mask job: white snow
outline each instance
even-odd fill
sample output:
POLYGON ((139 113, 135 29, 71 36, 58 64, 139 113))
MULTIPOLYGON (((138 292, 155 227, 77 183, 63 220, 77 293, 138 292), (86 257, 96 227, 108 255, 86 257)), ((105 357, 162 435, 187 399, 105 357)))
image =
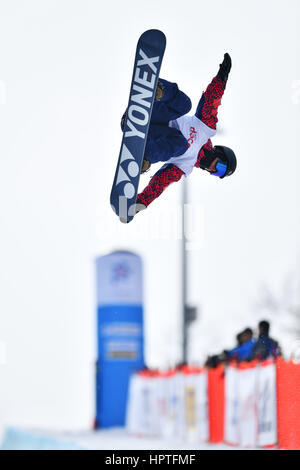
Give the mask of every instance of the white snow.
POLYGON ((196 443, 197 442, 190 443, 172 439, 162 439, 162 438, 135 436, 128 434, 124 428, 114 428, 106 430, 75 432, 60 432, 36 430, 20 430, 12 428, 7 430, 2 442, 0 446, 0 450, 17 449, 31 449, 35 450, 58 449, 99 450, 193 450, 236 450, 241 448, 229 446, 224 444, 196 443))

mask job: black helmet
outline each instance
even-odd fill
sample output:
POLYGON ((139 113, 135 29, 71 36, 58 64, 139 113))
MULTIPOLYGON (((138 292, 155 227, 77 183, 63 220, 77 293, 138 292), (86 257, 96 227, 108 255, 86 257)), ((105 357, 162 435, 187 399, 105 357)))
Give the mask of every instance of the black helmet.
POLYGON ((227 164, 227 168, 225 174, 219 178, 224 178, 225 176, 229 176, 233 174, 236 169, 237 163, 236 157, 233 151, 229 148, 225 146, 214 146, 213 150, 215 151, 216 156, 217 156, 223 161, 227 164))

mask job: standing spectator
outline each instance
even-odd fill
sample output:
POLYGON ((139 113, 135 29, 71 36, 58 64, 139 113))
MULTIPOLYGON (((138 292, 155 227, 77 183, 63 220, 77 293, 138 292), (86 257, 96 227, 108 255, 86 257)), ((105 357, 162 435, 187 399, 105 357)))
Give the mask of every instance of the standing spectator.
POLYGON ((241 332, 236 335, 237 347, 242 345, 243 343, 243 332, 241 332))
POLYGON ((259 322, 258 329, 259 334, 258 338, 253 347, 251 358, 256 359, 263 360, 269 357, 273 357, 275 358, 281 355, 281 351, 278 342, 273 339, 269 336, 270 325, 268 321, 263 320, 259 322))

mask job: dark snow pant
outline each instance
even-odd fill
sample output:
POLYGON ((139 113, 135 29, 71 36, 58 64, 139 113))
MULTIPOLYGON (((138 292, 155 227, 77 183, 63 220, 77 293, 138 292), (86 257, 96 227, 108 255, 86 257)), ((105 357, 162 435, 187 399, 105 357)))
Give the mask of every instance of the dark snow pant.
POLYGON ((153 163, 164 162, 172 158, 183 154, 188 148, 188 144, 187 140, 179 130, 168 125, 170 121, 177 119, 190 111, 191 107, 191 102, 188 96, 178 89, 178 86, 174 83, 169 82, 163 79, 159 79, 163 87, 163 97, 159 100, 154 101, 151 119, 145 151, 145 156, 153 163))

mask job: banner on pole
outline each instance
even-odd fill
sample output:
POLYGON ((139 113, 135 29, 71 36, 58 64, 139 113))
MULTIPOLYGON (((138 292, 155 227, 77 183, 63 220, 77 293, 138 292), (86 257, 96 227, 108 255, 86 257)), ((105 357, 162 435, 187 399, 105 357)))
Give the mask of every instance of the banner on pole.
POLYGON ((97 283, 98 345, 97 378, 97 404, 96 421, 98 427, 121 426, 125 425, 125 418, 129 380, 132 373, 144 367, 143 312, 143 287, 142 262, 140 257, 130 252, 118 251, 96 259, 97 283))

